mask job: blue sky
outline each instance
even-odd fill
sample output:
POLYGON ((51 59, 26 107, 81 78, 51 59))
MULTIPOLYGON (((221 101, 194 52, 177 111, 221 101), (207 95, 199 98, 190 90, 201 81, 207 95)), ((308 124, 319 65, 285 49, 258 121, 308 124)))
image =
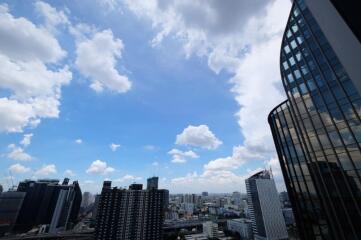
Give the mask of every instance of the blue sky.
POLYGON ((278 55, 280 41, 290 5, 288 0, 266 1, 232 1, 223 5, 213 1, 128 1, 101 0, 89 2, 81 1, 0 1, 0 62, 2 67, 0 82, 0 153, 1 184, 9 186, 12 177, 15 184, 25 178, 62 178, 66 176, 80 181, 83 191, 99 192, 103 179, 109 179, 119 186, 125 186, 135 181, 143 183, 150 175, 160 176, 161 186, 175 192, 215 192, 244 191, 244 179, 253 172, 265 167, 272 167, 279 189, 283 187, 282 180, 269 129, 266 121, 268 112, 284 98, 279 86, 278 55))

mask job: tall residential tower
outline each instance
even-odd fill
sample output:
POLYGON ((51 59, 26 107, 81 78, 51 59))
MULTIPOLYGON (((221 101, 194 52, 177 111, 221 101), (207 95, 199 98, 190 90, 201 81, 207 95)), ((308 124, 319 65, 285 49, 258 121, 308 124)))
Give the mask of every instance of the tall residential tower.
POLYGON ((95 235, 95 239, 109 239, 132 240, 158 240, 162 239, 162 225, 163 225, 165 209, 167 206, 169 195, 168 190, 158 189, 158 178, 155 177, 148 179, 148 185, 146 190, 142 190, 142 184, 131 184, 128 189, 112 188, 110 180, 104 182, 97 210, 95 235))

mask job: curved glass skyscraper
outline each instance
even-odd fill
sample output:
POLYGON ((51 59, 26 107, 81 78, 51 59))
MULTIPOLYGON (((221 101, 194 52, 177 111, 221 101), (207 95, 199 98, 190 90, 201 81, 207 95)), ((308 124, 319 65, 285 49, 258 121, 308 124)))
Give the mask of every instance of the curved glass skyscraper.
POLYGON ((272 132, 281 166, 288 191, 293 207, 301 239, 361 239, 361 99, 354 82, 360 80, 352 78, 336 55, 334 47, 329 41, 304 0, 294 0, 282 42, 280 62, 282 81, 288 99, 276 107, 271 112, 268 119, 272 132))

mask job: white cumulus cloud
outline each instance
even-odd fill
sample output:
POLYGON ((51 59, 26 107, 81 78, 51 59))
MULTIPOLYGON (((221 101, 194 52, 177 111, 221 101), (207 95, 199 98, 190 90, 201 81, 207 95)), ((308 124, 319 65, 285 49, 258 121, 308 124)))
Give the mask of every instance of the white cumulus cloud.
POLYGON ((124 47, 122 40, 114 37, 112 30, 105 30, 96 32, 89 38, 78 39, 76 51, 76 65, 78 70, 91 81, 90 87, 97 92, 101 92, 106 89, 119 93, 127 92, 131 87, 131 83, 126 75, 123 75, 116 70, 117 59, 121 58, 121 54, 124 47))
POLYGON ((56 38, 46 29, 37 25, 25 18, 21 17, 18 18, 13 16, 6 5, 0 5, 0 89, 4 90, 8 93, 0 98, 0 132, 22 132, 25 127, 34 127, 38 125, 42 118, 57 118, 59 115, 59 110, 61 94, 61 87, 68 84, 72 80, 72 75, 67 66, 61 66, 60 61, 66 56, 66 52, 62 49, 56 38))
POLYGON ((142 179, 143 178, 135 176, 133 175, 127 174, 123 176, 120 178, 112 180, 115 182, 122 182, 120 183, 127 182, 138 181, 142 179))
POLYGON ((69 177, 74 177, 76 175, 72 170, 68 169, 66 170, 65 170, 63 175, 69 177))
POLYGON ((82 144, 83 142, 83 140, 81 139, 76 139, 75 142, 77 144, 82 144))
POLYGON ((10 144, 9 143, 8 148, 10 151, 7 155, 7 157, 14 160, 23 161, 29 161, 33 159, 33 158, 30 154, 26 153, 24 149, 21 147, 19 147, 14 144, 10 144))
MULTIPOLYGON (((220 192, 224 193, 226 192, 230 192, 241 189, 244 184, 244 180, 246 179, 246 176, 239 176, 234 173, 230 171, 220 171, 216 172, 213 172, 210 174, 205 173, 200 175, 196 172, 190 173, 183 177, 179 177, 171 179, 171 188, 176 189, 177 192, 199 192, 203 190, 209 190, 211 185, 212 192, 220 192)), ((242 190, 244 191, 244 187, 242 190)))
POLYGON ((176 137, 176 144, 183 145, 187 145, 205 148, 208 149, 215 149, 219 147, 222 143, 212 132, 207 125, 203 125, 195 126, 189 125, 188 127, 184 129, 182 133, 178 134, 176 137))
POLYGON ((29 134, 25 134, 24 133, 23 138, 20 143, 22 145, 25 147, 26 147, 31 144, 31 140, 33 136, 33 134, 31 133, 29 134))
MULTIPOLYGON (((237 174, 232 171, 238 168, 245 161, 237 157, 239 151, 246 155, 252 154, 262 156, 261 160, 268 159, 277 166, 277 161, 272 160, 275 153, 272 137, 267 121, 267 117, 270 110, 286 98, 282 90, 279 69, 279 55, 281 40, 287 20, 291 4, 289 0, 230 1, 202 0, 198 1, 186 0, 171 0, 167 1, 155 0, 144 1, 138 0, 127 0, 125 6, 139 17, 148 20, 157 33, 152 41, 153 46, 161 44, 164 38, 169 37, 178 39, 187 57, 194 55, 207 58, 209 68, 215 72, 226 71, 231 74, 230 81, 232 85, 231 92, 239 105, 239 109, 236 114, 244 141, 242 145, 236 148, 231 156, 210 161, 206 166, 208 170, 198 176, 189 175, 186 179, 197 181, 201 187, 205 180, 197 180, 206 173, 222 176, 228 174, 230 179, 239 179, 237 174), (228 170, 209 171, 209 169, 234 169, 228 170)), ((215 179, 214 185, 219 183, 217 176, 215 179)))
POLYGON ((26 173, 30 171, 31 171, 31 169, 22 165, 17 163, 18 164, 14 164, 12 165, 7 169, 12 173, 26 173))
POLYGON ((106 162, 100 160, 96 160, 92 162, 90 166, 86 171, 86 173, 97 174, 107 174, 115 171, 116 170, 112 167, 108 166, 106 162))
POLYGON ((49 31, 57 33, 56 32, 56 27, 59 25, 65 25, 70 24, 70 23, 67 16, 64 12, 65 11, 58 11, 50 5, 47 3, 41 1, 37 1, 36 3, 35 1, 35 8, 40 15, 44 17, 45 21, 45 26, 49 31))
POLYGON ((260 154, 256 152, 250 152, 249 149, 243 146, 237 146, 233 148, 233 152, 231 156, 216 159, 211 161, 204 166, 204 169, 207 171, 231 170, 237 169, 241 166, 248 161, 255 160, 259 160, 264 158, 265 157, 260 154))
POLYGON ((56 166, 54 164, 50 164, 48 165, 44 165, 40 168, 37 170, 36 170, 34 175, 39 177, 40 176, 47 176, 52 174, 56 174, 57 172, 56 166))
POLYGON ((183 163, 187 162, 187 158, 199 158, 199 156, 194 152, 190 150, 191 151, 182 151, 178 149, 173 149, 171 150, 167 153, 172 156, 172 158, 171 162, 174 163, 183 163))

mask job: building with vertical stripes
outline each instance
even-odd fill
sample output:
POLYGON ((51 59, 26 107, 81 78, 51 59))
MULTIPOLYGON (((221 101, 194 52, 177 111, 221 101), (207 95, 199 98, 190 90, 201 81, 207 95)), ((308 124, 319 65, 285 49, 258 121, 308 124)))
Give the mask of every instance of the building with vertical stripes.
POLYGON ((109 239, 132 240, 162 240, 162 229, 165 211, 167 207, 169 195, 168 190, 158 189, 157 178, 152 177, 148 182, 147 190, 142 190, 142 184, 131 184, 128 189, 124 189, 115 187, 112 189, 110 180, 104 182, 98 206, 96 218, 95 239, 109 239))
POLYGON ((282 213, 280 200, 278 194, 275 183, 269 171, 263 170, 246 179, 247 199, 250 217, 252 222, 252 227, 254 238, 256 240, 283 240, 288 239, 288 235, 284 218, 282 213))
POLYGON ((361 82, 361 61, 360 24, 356 1, 322 0, 313 1, 309 0, 294 0, 282 41, 280 60, 282 82, 288 99, 274 108, 271 112, 268 119, 272 132, 286 185, 292 206, 301 239, 317 239, 348 240, 361 239, 361 114, 361 100, 360 96, 361 82))

